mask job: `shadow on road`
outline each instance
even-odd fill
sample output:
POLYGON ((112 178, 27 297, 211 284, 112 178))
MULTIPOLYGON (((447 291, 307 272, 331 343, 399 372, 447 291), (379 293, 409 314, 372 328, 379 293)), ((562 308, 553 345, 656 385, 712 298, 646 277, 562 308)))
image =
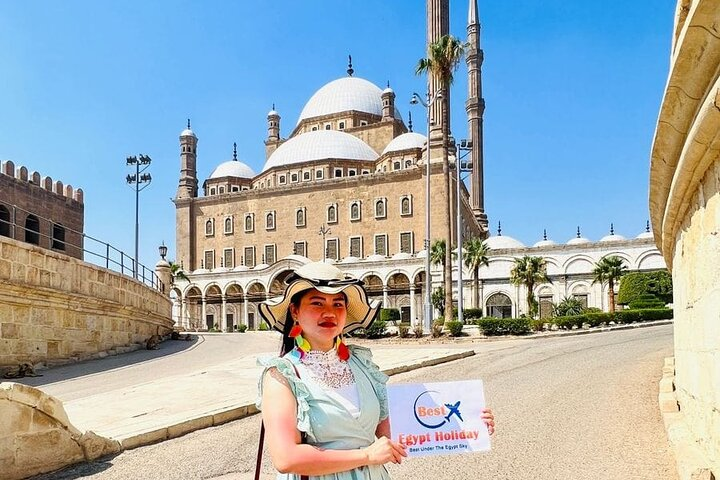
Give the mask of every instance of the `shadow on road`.
POLYGON ((45 474, 30 477, 30 480, 73 480, 86 477, 95 474, 100 473, 112 467, 111 460, 115 458, 118 454, 105 457, 92 462, 73 465, 61 470, 45 474))
POLYGON ((99 359, 95 359, 54 367, 39 371, 42 377, 28 377, 11 380, 15 382, 37 387, 84 376, 130 366, 139 363, 168 357, 186 351, 192 350, 205 341, 202 336, 190 335, 190 340, 169 340, 162 342, 157 350, 150 350, 142 349, 127 353, 99 359))

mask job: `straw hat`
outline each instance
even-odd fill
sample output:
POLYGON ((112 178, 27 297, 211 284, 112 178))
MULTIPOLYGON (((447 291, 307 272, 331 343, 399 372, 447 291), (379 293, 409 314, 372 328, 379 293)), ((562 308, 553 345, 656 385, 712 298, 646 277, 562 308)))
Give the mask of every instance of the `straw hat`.
POLYGON ((348 333, 359 328, 368 328, 378 314, 380 307, 380 302, 370 302, 364 289, 362 281, 345 276, 341 270, 330 264, 322 262, 307 263, 299 268, 285 280, 287 286, 283 296, 274 298, 260 304, 259 311, 262 318, 278 331, 283 332, 285 327, 289 305, 292 298, 297 293, 312 289, 328 294, 344 293, 347 299, 347 311, 346 324, 342 333, 348 333))

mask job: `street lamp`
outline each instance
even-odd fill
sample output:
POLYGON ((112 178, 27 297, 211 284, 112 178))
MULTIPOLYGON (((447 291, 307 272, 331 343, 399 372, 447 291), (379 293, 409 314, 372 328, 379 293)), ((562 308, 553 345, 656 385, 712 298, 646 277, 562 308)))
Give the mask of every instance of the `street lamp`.
POLYGON ((158 247, 159 253, 161 257, 162 260, 165 260, 165 256, 166 258, 168 248, 164 245, 164 241, 163 241, 161 246, 158 247))
POLYGON ((456 160, 455 164, 457 176, 456 185, 456 207, 457 213, 458 265, 458 278, 457 282, 458 296, 458 321, 464 323, 463 304, 463 280, 462 276, 463 258, 463 237, 462 226, 461 203, 461 172, 472 172, 472 162, 462 162, 462 158, 468 155, 472 150, 472 140, 467 140, 463 139, 458 146, 456 143, 456 160), (461 157, 460 154, 461 150, 466 153, 461 157))
POLYGON ((135 193, 135 252, 133 272, 134 279, 138 279, 138 261, 139 231, 139 192, 145 189, 150 183, 152 179, 150 174, 143 173, 149 166, 151 162, 151 157, 141 154, 137 156, 128 156, 126 159, 126 165, 134 165, 136 170, 135 174, 129 174, 126 178, 127 184, 134 185, 135 193), (142 188, 140 184, 145 184, 142 188))
POLYGON ((327 250, 326 252, 325 238, 327 234, 331 233, 331 229, 323 224, 320 228, 318 234, 322 236, 322 240, 323 246, 322 244, 323 256, 323 262, 327 261, 326 260, 326 256, 327 250))
POLYGON ((426 181, 425 204, 425 238, 424 243, 426 255, 425 267, 426 273, 426 293, 424 305, 424 309, 425 313, 423 321, 425 331, 430 331, 431 326, 432 308, 431 294, 430 251, 430 204, 431 200, 430 185, 430 146, 429 139, 432 120, 430 117, 430 107, 437 100, 442 98, 442 92, 440 88, 431 95, 428 89, 424 101, 419 94, 414 92, 409 103, 413 105, 421 104, 426 110, 427 129, 426 146, 426 181))

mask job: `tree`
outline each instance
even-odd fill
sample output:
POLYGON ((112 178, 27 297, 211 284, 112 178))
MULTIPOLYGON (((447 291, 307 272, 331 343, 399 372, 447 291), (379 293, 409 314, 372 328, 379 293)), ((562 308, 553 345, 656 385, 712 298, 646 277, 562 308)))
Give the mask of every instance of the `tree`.
MULTIPOLYGON (((446 200, 447 222, 444 234, 446 245, 451 245, 453 220, 452 215, 452 189, 449 171, 449 121, 450 117, 449 106, 449 90, 453 80, 454 73, 464 55, 465 44, 455 37, 450 35, 444 35, 435 42, 428 44, 428 57, 420 59, 416 68, 416 74, 420 75, 425 73, 437 80, 442 97, 439 99, 441 103, 442 131, 443 178, 447 190, 446 200)), ((445 306, 445 321, 452 321, 452 295, 451 248, 447 248, 445 252, 444 274, 445 306)), ((427 151, 428 161, 430 161, 430 132, 428 132, 428 144, 427 151)))
POLYGON ((175 284, 177 280, 190 281, 186 275, 183 270, 181 265, 171 261, 170 263, 171 285, 175 284))
POLYGON ((527 291, 526 296, 529 317, 534 317, 537 312, 537 301, 535 300, 533 291, 535 286, 542 283, 551 283, 546 273, 547 268, 545 259, 541 257, 526 256, 515 259, 515 264, 511 271, 511 282, 516 285, 524 285, 527 291))
POLYGON ((488 266, 489 264, 488 256, 489 249, 486 243, 478 237, 474 237, 464 242, 464 251, 463 255, 464 265, 469 269, 473 271, 474 282, 473 303, 473 308, 479 308, 479 270, 482 265, 488 266))
POLYGON ((430 251, 430 261, 432 265, 436 265, 441 264, 444 268, 446 261, 446 244, 445 240, 437 240, 432 243, 430 251))
POLYGON ((445 296, 444 287, 439 287, 433 291, 431 296, 431 300, 433 307, 439 311, 441 316, 445 315, 444 314, 445 308, 444 300, 445 296))
POLYGON ((619 280, 621 276, 627 272, 628 268, 621 257, 615 256, 607 256, 599 260, 596 264, 592 272, 594 276, 593 283, 608 284, 608 299, 609 311, 615 313, 615 299, 614 288, 615 282, 619 280))

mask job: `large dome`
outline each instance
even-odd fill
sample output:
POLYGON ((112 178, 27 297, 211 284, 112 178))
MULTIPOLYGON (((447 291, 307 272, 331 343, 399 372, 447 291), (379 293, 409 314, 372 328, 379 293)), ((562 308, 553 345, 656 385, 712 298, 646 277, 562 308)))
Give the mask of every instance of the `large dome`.
POLYGON ((357 137, 343 132, 332 130, 319 130, 304 133, 286 141, 269 157, 264 167, 263 171, 276 167, 318 160, 333 159, 373 161, 377 159, 378 155, 371 147, 357 137))
POLYGON ((225 177, 253 178, 255 174, 249 166, 239 161, 231 160, 218 165, 209 177, 211 179, 225 177))
MULTIPOLYGON (((328 83, 318 90, 305 105, 298 120, 298 124, 304 119, 353 110, 382 116, 382 91, 379 87, 364 79, 356 77, 344 77, 328 83)), ((396 108, 394 115, 400 120, 400 115, 396 108)))
POLYGON ((386 147, 383 151, 382 154, 416 148, 424 148, 426 140, 425 136, 421 134, 413 132, 408 132, 393 139, 386 147))

